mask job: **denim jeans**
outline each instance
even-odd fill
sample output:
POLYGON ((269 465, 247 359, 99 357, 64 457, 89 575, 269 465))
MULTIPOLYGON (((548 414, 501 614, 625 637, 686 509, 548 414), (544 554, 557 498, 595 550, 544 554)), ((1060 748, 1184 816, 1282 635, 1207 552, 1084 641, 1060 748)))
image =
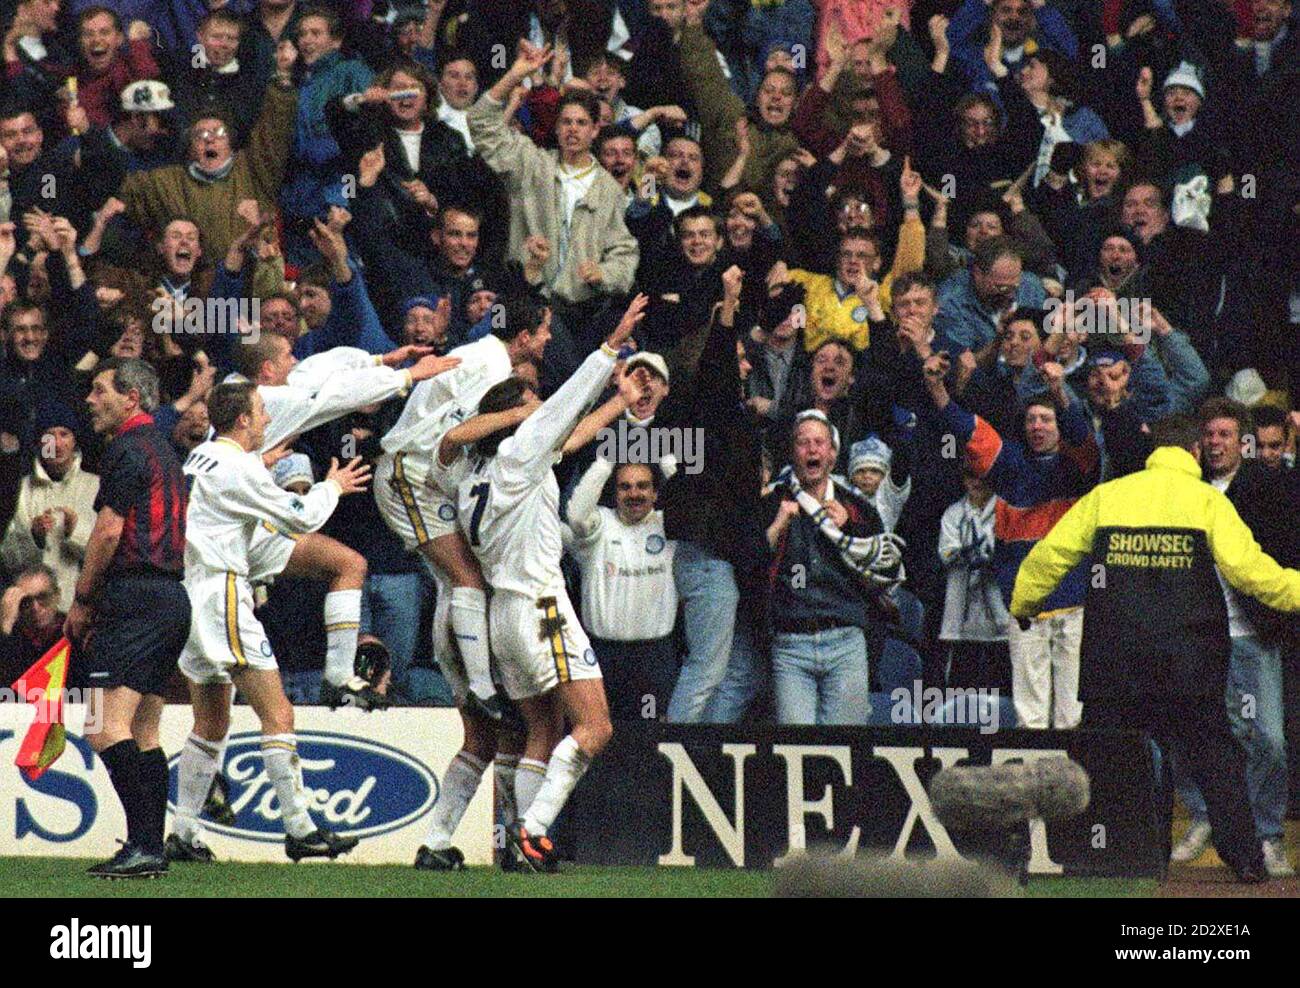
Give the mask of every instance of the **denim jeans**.
POLYGON ((768 669, 754 645, 752 629, 744 617, 744 608, 738 611, 729 657, 724 676, 707 705, 702 720, 707 723, 731 724, 739 722, 767 684, 768 669))
POLYGON ((420 623, 422 584, 420 574, 413 573, 376 573, 368 575, 362 596, 360 632, 378 637, 388 647, 392 665, 392 679, 390 691, 399 701, 410 699, 409 672, 415 652, 420 623))
MULTIPOLYGON (((1279 646, 1263 644, 1256 636, 1233 637, 1226 695, 1228 717, 1234 734, 1241 742, 1247 753, 1246 776, 1249 799, 1260 840, 1279 840, 1283 837, 1288 795, 1288 781, 1283 722, 1282 666, 1279 646)), ((1206 803, 1195 785, 1175 767, 1179 795, 1194 821, 1207 821, 1206 803)))
POLYGON ((866 643, 862 628, 840 627, 809 634, 777 634, 773 645, 772 660, 774 695, 778 722, 782 724, 866 724, 870 713, 868 662, 866 643))
POLYGON ((677 543, 673 564, 676 587, 684 606, 687 652, 668 707, 668 721, 678 723, 695 723, 704 720, 709 703, 726 675, 732 650, 739 595, 732 565, 689 540, 677 543))

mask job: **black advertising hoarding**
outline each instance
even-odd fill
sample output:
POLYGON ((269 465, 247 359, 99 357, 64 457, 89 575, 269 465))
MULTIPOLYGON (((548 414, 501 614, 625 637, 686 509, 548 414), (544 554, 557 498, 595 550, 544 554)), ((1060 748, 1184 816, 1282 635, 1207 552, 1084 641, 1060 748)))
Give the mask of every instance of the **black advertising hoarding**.
POLYGON ((718 726, 623 722, 576 789, 556 833, 565 849, 582 864, 769 868, 789 854, 808 849, 898 855, 917 861, 974 856, 974 845, 960 834, 950 834, 935 817, 925 789, 937 770, 957 764, 988 764, 1065 754, 1086 768, 1091 781, 1090 808, 1074 820, 1031 824, 1029 874, 1158 875, 1160 871, 1150 748, 1138 733, 1006 730, 987 735, 974 728, 718 726))

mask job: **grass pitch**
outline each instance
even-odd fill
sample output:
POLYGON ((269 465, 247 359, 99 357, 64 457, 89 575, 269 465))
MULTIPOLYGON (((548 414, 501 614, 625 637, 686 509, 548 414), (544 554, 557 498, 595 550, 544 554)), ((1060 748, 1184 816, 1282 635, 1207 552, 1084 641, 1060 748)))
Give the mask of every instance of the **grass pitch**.
MULTIPOLYGON (((755 871, 712 869, 566 866, 559 875, 505 874, 490 868, 471 868, 458 873, 417 872, 411 867, 334 864, 259 864, 233 863, 173 865, 169 874, 158 880, 111 882, 89 878, 84 872, 95 861, 58 858, 0 858, 0 897, 76 898, 117 898, 268 897, 278 898, 327 897, 537 897, 541 898, 600 897, 639 898, 672 897, 766 897, 772 893, 772 874, 755 871)), ((1023 894, 1028 897, 1151 897, 1158 887, 1154 880, 1126 879, 1045 878, 1032 880, 1023 894)))

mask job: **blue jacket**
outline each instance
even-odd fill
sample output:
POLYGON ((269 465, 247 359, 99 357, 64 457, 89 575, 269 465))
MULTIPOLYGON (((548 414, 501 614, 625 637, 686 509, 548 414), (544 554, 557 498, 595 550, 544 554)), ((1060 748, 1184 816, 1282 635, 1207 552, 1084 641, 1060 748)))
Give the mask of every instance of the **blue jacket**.
POLYGON ((297 116, 293 140, 293 152, 280 202, 292 216, 307 218, 323 213, 332 199, 336 204, 342 200, 338 188, 341 177, 340 148, 327 123, 325 105, 332 97, 362 92, 372 83, 373 71, 361 61, 346 59, 337 51, 323 56, 305 71, 300 83, 297 116))
MULTIPOLYGON (((954 358, 965 350, 980 350, 996 336, 996 327, 992 315, 976 295, 970 269, 961 269, 948 277, 940 286, 938 296, 938 311, 934 321, 937 349, 948 349, 954 358)), ((1047 295, 1038 275, 1026 271, 1022 275, 1015 305, 1020 308, 1038 308, 1043 306, 1047 295)))
MULTIPOLYGON (((987 39, 987 29, 989 22, 989 7, 985 0, 965 0, 952 17, 947 30, 947 36, 951 50, 951 56, 972 90, 988 92, 998 99, 996 83, 983 58, 983 47, 987 39)), ((1073 59, 1078 56, 1078 41, 1062 14, 1052 6, 1046 5, 1036 10, 1037 28, 1031 35, 1025 46, 1026 55, 1039 48, 1049 48, 1073 59)), ((1014 74, 1021 61, 1004 57, 1004 62, 1014 74)))

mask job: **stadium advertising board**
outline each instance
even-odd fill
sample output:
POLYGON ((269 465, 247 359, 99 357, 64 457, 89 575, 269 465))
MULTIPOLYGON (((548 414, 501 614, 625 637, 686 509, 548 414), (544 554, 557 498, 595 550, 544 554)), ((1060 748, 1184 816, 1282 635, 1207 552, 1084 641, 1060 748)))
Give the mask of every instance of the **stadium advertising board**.
POLYGON ((1065 754, 1083 766, 1091 778, 1091 804, 1084 814, 1068 821, 1030 823, 1030 874, 1153 875, 1159 872, 1150 748, 1138 734, 1007 730, 990 735, 971 728, 676 726, 653 723, 617 724, 613 741, 580 783, 561 822, 560 840, 575 850, 578 862, 603 865, 650 865, 767 868, 810 849, 887 855, 917 862, 975 856, 975 845, 963 835, 948 832, 935 816, 925 788, 938 770, 960 764, 995 764, 1065 754))
MULTIPOLYGON (((313 819, 336 832, 358 836, 363 841, 346 859, 355 863, 409 865, 428 831, 429 814, 440 795, 440 774, 458 750, 462 737, 459 715, 452 709, 395 709, 379 713, 304 707, 295 710, 300 761, 313 819)), ((84 707, 69 704, 64 711, 69 728, 66 751, 48 772, 33 783, 25 780, 13 763, 34 711, 24 704, 0 704, 0 856, 20 855, 101 858, 112 856, 125 832, 125 819, 104 767, 75 728, 84 721, 84 707)), ((227 827, 204 819, 206 840, 220 860, 285 862, 278 802, 263 768, 257 720, 247 706, 234 707, 224 765, 235 822, 227 827)), ((466 813, 456 838, 470 865, 492 863, 491 788, 482 786, 466 813)), ((160 732, 170 763, 172 812, 175 798, 177 757, 193 725, 189 706, 168 706, 164 713, 160 732)))

